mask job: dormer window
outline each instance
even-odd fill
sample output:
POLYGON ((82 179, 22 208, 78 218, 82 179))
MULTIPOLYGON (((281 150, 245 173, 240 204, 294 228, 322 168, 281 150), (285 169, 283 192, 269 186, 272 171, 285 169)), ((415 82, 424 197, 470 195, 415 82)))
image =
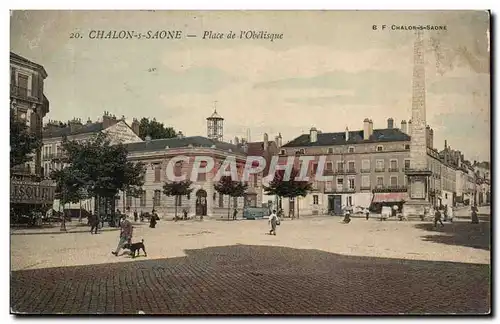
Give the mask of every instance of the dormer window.
POLYGON ((383 146, 382 145, 378 145, 376 149, 377 152, 379 152, 383 151, 383 146))
POLYGON ((354 153, 355 152, 355 148, 351 146, 351 147, 348 148, 348 152, 350 153, 354 153))
POLYGON ((296 155, 300 155, 305 154, 305 149, 298 149, 300 150, 296 151, 296 155))
POLYGON ((285 155, 286 153, 284 149, 281 149, 280 151, 280 155, 285 155))
POLYGON ((333 154, 334 153, 334 149, 332 148, 328 148, 328 152, 327 150, 328 154, 333 154))
POLYGON ((405 146, 405 150, 410 150, 410 145, 409 144, 405 144, 404 148, 405 146))

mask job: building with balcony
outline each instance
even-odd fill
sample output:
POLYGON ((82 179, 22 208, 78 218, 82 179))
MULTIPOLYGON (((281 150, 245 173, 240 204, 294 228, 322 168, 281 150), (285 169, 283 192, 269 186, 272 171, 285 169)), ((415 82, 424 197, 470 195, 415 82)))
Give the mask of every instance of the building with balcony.
MULTIPOLYGON (((394 120, 390 117, 385 128, 373 129, 373 120, 364 119, 362 129, 353 131, 346 128, 345 132, 323 133, 313 127, 308 134, 303 134, 282 146, 280 150, 280 160, 284 162, 288 156, 295 156, 297 161, 306 156, 312 156, 309 176, 315 190, 305 198, 299 198, 300 214, 317 214, 331 212, 338 214, 344 206, 354 206, 371 207, 377 211, 384 205, 403 205, 408 199, 406 170, 410 169, 410 144, 411 122, 401 121, 401 128, 394 127, 394 120), (326 156, 323 175, 330 178, 326 181, 315 181, 320 156, 326 156)), ((433 205, 446 204, 453 204, 456 190, 456 168, 452 163, 444 162, 443 156, 433 147, 433 138, 434 132, 428 125, 426 132, 428 167, 431 174, 427 183, 429 190, 429 200, 433 205)), ((292 201, 283 209, 289 213, 295 213, 297 201, 292 201)), ((295 167, 300 167, 298 161, 295 167)))
MULTIPOLYGON (((44 81, 47 77, 47 73, 42 65, 38 64, 10 51, 10 105, 12 110, 18 118, 25 121, 30 131, 34 133, 40 138, 42 137, 42 131, 43 119, 49 112, 49 101, 44 93, 44 81)), ((29 175, 42 176, 41 148, 34 152, 32 161, 22 166, 17 166, 11 170, 12 174, 18 176, 29 175)))

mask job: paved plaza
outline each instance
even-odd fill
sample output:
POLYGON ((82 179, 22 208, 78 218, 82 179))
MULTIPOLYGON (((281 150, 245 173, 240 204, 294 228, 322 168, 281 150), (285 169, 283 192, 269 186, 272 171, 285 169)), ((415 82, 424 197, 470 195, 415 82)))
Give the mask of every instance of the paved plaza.
POLYGON ((427 222, 403 222, 356 218, 348 225, 342 224, 339 217, 318 217, 283 221, 276 236, 267 235, 268 226, 266 220, 230 221, 215 220, 195 221, 160 221, 154 230, 145 224, 134 227, 134 242, 144 238, 148 255, 132 259, 126 254, 116 257, 110 253, 116 247, 119 231, 106 231, 94 236, 86 232, 62 234, 49 232, 33 235, 11 235, 11 307, 14 312, 87 314, 101 313, 192 314, 357 314, 376 313, 387 314, 410 313, 488 313, 490 308, 490 236, 489 217, 483 217, 480 224, 474 225, 464 218, 437 230, 427 222))

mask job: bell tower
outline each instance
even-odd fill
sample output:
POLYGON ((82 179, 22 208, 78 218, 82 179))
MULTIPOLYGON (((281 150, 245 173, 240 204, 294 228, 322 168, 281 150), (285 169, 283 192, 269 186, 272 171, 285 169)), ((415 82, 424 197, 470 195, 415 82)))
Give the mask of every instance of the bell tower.
POLYGON ((223 125, 224 119, 217 113, 216 106, 217 101, 215 101, 214 104, 214 110, 213 114, 209 117, 207 119, 207 137, 213 140, 219 141, 223 142, 223 125))

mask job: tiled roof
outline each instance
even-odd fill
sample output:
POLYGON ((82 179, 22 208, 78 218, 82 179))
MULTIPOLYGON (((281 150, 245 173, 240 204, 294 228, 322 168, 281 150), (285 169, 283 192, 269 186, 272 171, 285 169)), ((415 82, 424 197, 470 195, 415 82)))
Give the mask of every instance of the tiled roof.
POLYGON ((370 142, 383 142, 406 141, 410 141, 410 136, 402 132, 400 129, 394 128, 390 129, 377 129, 373 130, 373 133, 369 140, 363 140, 363 130, 355 131, 349 131, 349 140, 345 141, 345 132, 327 133, 317 133, 317 141, 313 143, 310 142, 310 134, 303 134, 282 146, 285 147, 297 147, 320 146, 336 145, 365 143, 370 142))
POLYGON ((61 128, 48 129, 43 131, 42 137, 45 138, 63 137, 64 136, 83 134, 90 133, 97 133, 103 130, 103 122, 97 122, 99 123, 84 124, 80 127, 71 131, 71 128, 69 126, 61 128))
POLYGON ((134 143, 130 143, 125 145, 128 151, 131 152, 150 151, 163 150, 168 146, 170 148, 179 148, 188 147, 190 144, 194 147, 201 147, 210 148, 215 145, 215 148, 227 151, 230 149, 236 153, 244 153, 243 148, 237 146, 229 143, 213 140, 205 137, 199 136, 194 136, 190 137, 161 139, 152 140, 148 142, 147 141, 134 143))

